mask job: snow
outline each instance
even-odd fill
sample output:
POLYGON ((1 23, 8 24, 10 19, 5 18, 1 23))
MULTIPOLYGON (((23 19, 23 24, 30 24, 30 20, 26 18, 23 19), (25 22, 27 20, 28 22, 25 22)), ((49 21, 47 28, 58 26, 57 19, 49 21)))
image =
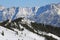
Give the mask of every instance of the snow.
POLYGON ((60 8, 58 11, 58 15, 60 15, 60 8))
POLYGON ((56 39, 59 40, 60 40, 60 36, 59 38, 58 36, 51 33, 48 33, 40 31, 40 32, 37 33, 42 34, 47 36, 51 36, 51 37, 56 39))
POLYGON ((12 31, 12 30, 7 29, 1 26, 0 26, 0 40, 45 40, 45 37, 43 37, 36 34, 35 33, 33 33, 27 30, 27 29, 24 29, 24 31, 19 31, 16 28, 15 31, 12 31), (3 35, 1 35, 2 31, 4 32, 4 36, 3 35), (17 34, 18 31, 18 34, 17 34), (15 32, 16 31, 16 32, 15 32))
MULTIPOLYGON (((31 32, 28 30, 24 28, 24 31, 20 31, 16 29, 14 29, 15 31, 10 30, 1 26, 0 27, 0 40, 45 40, 46 38, 42 36, 40 36, 32 32, 31 32), (4 35, 2 35, 2 30, 4 33, 4 35)), ((59 38, 58 36, 53 34, 40 31, 40 32, 37 33, 45 35, 50 36, 58 40, 60 40, 60 36, 59 38)), ((20 26, 22 27, 21 24, 20 26)))
POLYGON ((5 8, 6 7, 0 6, 0 11, 3 11, 3 12, 1 12, 2 14, 1 15, 4 15, 1 17, 2 21, 4 21, 6 20, 9 19, 9 23, 12 19, 16 19, 21 17, 27 18, 39 23, 44 23, 44 24, 53 25, 53 26, 58 26, 59 27, 60 26, 58 23, 58 22, 54 23, 55 20, 57 20, 58 21, 58 19, 60 19, 60 6, 59 5, 55 5, 55 4, 49 4, 50 6, 48 7, 48 5, 45 6, 42 6, 42 7, 32 7, 33 8, 25 7, 25 8, 21 8, 21 7, 11 7, 11 8, 5 8), (49 10, 49 9, 51 9, 49 10), (56 18, 57 17, 57 19, 56 18), (17 9, 18 8, 18 9, 17 9), (58 15, 58 16, 57 16, 58 15), (56 17, 55 16, 56 16, 56 17), (53 21, 53 22, 52 22, 53 21))
MULTIPOLYGON (((1 21, 9 19, 9 22, 11 22, 12 19, 13 17, 13 16, 17 18, 19 18, 19 17, 25 17, 25 19, 22 20, 22 24, 27 24, 31 28, 33 27, 30 25, 31 22, 39 22, 39 23, 44 23, 44 24, 51 24, 51 25, 55 25, 58 26, 58 23, 60 22, 59 20, 60 20, 60 8, 57 7, 56 5, 53 5, 52 9, 50 11, 48 7, 46 7, 47 9, 46 11, 45 10, 43 11, 43 9, 41 11, 43 11, 42 13, 39 12, 40 15, 37 16, 34 16, 37 15, 37 11, 38 11, 39 7, 37 7, 35 8, 35 11, 32 11, 32 8, 19 8, 18 12, 17 13, 16 16, 14 16, 16 12, 16 11, 15 11, 16 9, 13 6, 12 8, 9 8, 9 11, 7 10, 7 8, 5 9, 5 7, 2 6, 0 6, 0 11, 4 11, 2 12, 3 16, 1 17, 3 20, 1 21), (55 21, 54 20, 56 20, 57 22, 54 24, 55 21), (31 20, 28 19, 30 17, 31 20), (36 19, 33 18, 36 17, 36 19), (36 20, 36 21, 34 21, 34 20, 36 20), (59 15, 57 16, 57 15, 59 15), (56 16, 56 17, 55 17, 56 16), (3 17, 3 18, 2 17, 3 17), (33 20, 33 21, 32 20, 33 20), (57 20, 58 20, 58 21, 57 20), (53 22, 52 21, 53 21, 53 22)), ((24 31, 19 31, 20 30, 14 29, 15 31, 10 30, 3 27, 2 26, 0 26, 0 40, 22 40, 23 39, 23 40, 45 40, 45 37, 43 37, 36 34, 35 33, 33 33, 24 28, 24 31), (4 36, 2 35, 2 32, 4 32, 4 36)), ((46 32, 39 32, 39 34, 47 35, 47 36, 52 36, 54 38, 58 40, 60 40, 60 37, 57 36, 58 36, 50 33, 46 33, 46 32)), ((9 23, 5 24, 5 26, 9 23)), ((21 26, 22 29, 23 27, 20 25, 19 26, 21 26)), ((15 23, 16 26, 16 23, 15 23)), ((45 7, 45 6, 44 7, 45 7)), ((60 6, 59 6, 60 7, 60 6)), ((59 27, 60 27, 60 26, 59 27)), ((34 30, 35 31, 35 30, 34 30)))
POLYGON ((0 6, 0 11, 1 11, 6 8, 4 6, 0 6))

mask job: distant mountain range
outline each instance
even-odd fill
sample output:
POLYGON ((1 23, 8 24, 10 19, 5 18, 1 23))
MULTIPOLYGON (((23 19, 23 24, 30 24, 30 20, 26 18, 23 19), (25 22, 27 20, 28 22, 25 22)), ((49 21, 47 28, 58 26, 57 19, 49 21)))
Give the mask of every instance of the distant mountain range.
POLYGON ((11 39, 10 36, 12 37, 13 34, 14 38, 11 38, 16 40, 17 39, 17 40, 20 40, 20 39, 22 40, 26 40, 29 39, 29 40, 39 40, 40 39, 41 40, 41 35, 43 37, 42 40, 60 40, 60 3, 57 4, 49 4, 41 7, 32 7, 32 8, 26 7, 26 8, 21 8, 21 7, 11 7, 11 8, 5 8, 6 7, 0 6, 0 37, 3 39, 3 37, 7 40, 9 39, 10 40, 11 39), (8 38, 5 38, 5 36, 8 38), (23 39, 21 39, 22 37, 23 39), (8 34, 8 37, 7 37, 8 34), (16 39, 15 39, 16 36, 16 39), (35 35, 35 34, 37 34, 35 35), (3 35, 1 36, 1 35, 3 35), (33 34, 32 33, 33 33, 33 34), (37 36, 36 35, 37 35, 37 36), (39 37, 38 36, 39 36, 39 37), (8 37, 9 37, 9 38, 8 37))
POLYGON ((31 7, 33 8, 25 7, 27 8, 16 7, 6 8, 2 6, 0 6, 0 22, 6 21, 7 20, 11 21, 21 17, 24 17, 26 19, 30 19, 28 20, 34 21, 38 23, 41 23, 54 26, 60 27, 60 3, 56 3, 58 4, 50 4, 40 7, 31 7))

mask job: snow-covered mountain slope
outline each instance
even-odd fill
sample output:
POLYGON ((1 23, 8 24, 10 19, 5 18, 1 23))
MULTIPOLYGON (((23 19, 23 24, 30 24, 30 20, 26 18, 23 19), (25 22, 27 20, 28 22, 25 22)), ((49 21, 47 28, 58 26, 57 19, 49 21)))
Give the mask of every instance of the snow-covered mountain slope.
MULTIPOLYGON (((60 40, 60 31, 59 30, 60 30, 60 28, 57 27, 54 27, 49 25, 44 25, 44 24, 37 23, 29 20, 27 20, 25 18, 19 18, 14 20, 9 23, 8 23, 8 20, 2 23, 0 23, 0 25, 5 28, 17 33, 18 34, 19 32, 18 31, 21 31, 22 32, 26 30, 29 31, 29 34, 30 32, 35 34, 37 34, 34 36, 39 35, 39 36, 42 36, 45 37, 47 40, 54 40, 57 39, 57 40, 60 40), (7 24, 6 23, 7 23, 7 24), (6 24, 6 25, 5 24, 6 24)), ((2 31, 2 35, 4 35, 2 31)), ((28 32, 25 33, 28 34, 28 32)), ((34 40, 33 38, 32 40, 34 40)), ((26 37, 24 36, 24 37, 26 37)))
POLYGON ((5 8, 2 6, 0 6, 0 15, 1 13, 0 18, 0 22, 3 21, 4 21, 8 19, 14 20, 15 18, 24 17, 26 18, 29 17, 33 16, 37 9, 37 7, 35 8, 36 7, 28 8, 29 7, 23 8, 17 7, 5 8))
POLYGON ((50 4, 45 6, 39 7, 31 7, 33 8, 25 7, 27 8, 16 7, 6 8, 2 6, 0 6, 0 40, 60 40, 60 30, 59 32, 60 28, 60 3, 56 4, 50 4))
POLYGON ((15 29, 17 31, 13 31, 8 29, 1 26, 0 27, 0 40, 45 40, 45 37, 43 37, 31 32, 26 29, 23 30, 25 31, 19 31, 15 29))
MULTIPOLYGON (((60 37, 54 34, 51 33, 49 32, 48 33, 44 31, 42 31, 38 29, 37 30, 33 27, 33 29, 31 27, 27 26, 27 24, 25 23, 24 24, 19 24, 20 26, 19 27, 22 29, 23 28, 24 30, 18 30, 18 29, 16 29, 17 27, 16 28, 11 27, 11 29, 7 28, 7 26, 5 27, 4 26, 0 26, 0 40, 60 40, 60 37), (11 29, 13 29, 12 31, 11 29), (35 30, 33 31, 33 30, 35 30), (38 31, 37 31, 38 30, 38 31)), ((10 26, 8 26, 9 28, 10 26)), ((40 28, 40 29, 42 29, 40 28)), ((37 27, 36 27, 37 28, 37 27)), ((44 30, 44 29, 43 29, 44 30)))
POLYGON ((60 27, 60 4, 51 4, 51 5, 48 5, 38 8, 38 10, 37 9, 36 15, 34 20, 39 23, 44 23, 44 24, 53 25, 54 26, 60 27), (36 20, 35 20, 36 19, 36 20))
POLYGON ((6 8, 2 6, 0 6, 0 15, 1 13, 0 18, 0 22, 4 21, 8 19, 10 20, 10 21, 21 17, 25 17, 27 19, 32 20, 38 23, 42 23, 55 26, 60 27, 60 3, 56 3, 58 4, 49 4, 45 6, 39 7, 31 7, 33 8, 25 7, 27 8, 16 7, 6 8))

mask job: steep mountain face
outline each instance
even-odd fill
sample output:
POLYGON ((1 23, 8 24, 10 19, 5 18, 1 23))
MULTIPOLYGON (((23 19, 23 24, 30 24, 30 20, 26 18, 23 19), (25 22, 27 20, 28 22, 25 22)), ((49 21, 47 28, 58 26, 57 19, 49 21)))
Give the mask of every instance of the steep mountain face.
POLYGON ((60 27, 60 3, 56 4, 50 4, 45 6, 39 7, 34 7, 30 8, 26 7, 27 8, 16 7, 6 8, 2 6, 0 6, 0 15, 1 13, 0 18, 0 22, 2 22, 8 19, 10 20, 10 21, 18 18, 23 17, 26 19, 28 19, 34 21, 38 23, 41 23, 55 26, 60 27))
POLYGON ((4 8, 0 6, 1 9, 0 12, 1 15, 0 18, 1 16, 0 21, 4 21, 8 19, 12 19, 12 15, 13 16, 15 12, 15 8, 14 7, 12 8, 6 8, 2 9, 4 8))
POLYGON ((37 8, 34 7, 30 8, 26 7, 26 8, 14 7, 9 8, 5 8, 2 6, 0 6, 0 15, 1 13, 0 18, 0 22, 3 21, 7 20, 8 18, 9 20, 12 19, 13 20, 18 18, 21 17, 30 18, 28 17, 34 16, 37 9, 37 8))
POLYGON ((48 5, 38 8, 37 12, 36 12, 36 15, 34 20, 39 23, 48 24, 49 25, 57 26, 60 27, 60 4, 57 5, 57 4, 46 5, 48 5), (36 20, 35 20, 36 19, 36 20))

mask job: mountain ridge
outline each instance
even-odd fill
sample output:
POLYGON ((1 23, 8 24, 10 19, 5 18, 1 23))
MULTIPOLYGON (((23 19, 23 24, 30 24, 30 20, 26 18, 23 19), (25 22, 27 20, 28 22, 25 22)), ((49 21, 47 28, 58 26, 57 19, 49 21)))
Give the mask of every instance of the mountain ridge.
POLYGON ((6 8, 1 6, 0 9, 1 17, 0 15, 0 20, 1 22, 6 20, 9 19, 11 21, 18 18, 23 17, 25 17, 27 19, 32 20, 38 23, 41 23, 51 25, 60 27, 59 23, 60 25, 60 7, 59 3, 57 4, 51 4, 40 7, 36 7, 28 8, 30 7, 22 8, 18 7, 6 8))

